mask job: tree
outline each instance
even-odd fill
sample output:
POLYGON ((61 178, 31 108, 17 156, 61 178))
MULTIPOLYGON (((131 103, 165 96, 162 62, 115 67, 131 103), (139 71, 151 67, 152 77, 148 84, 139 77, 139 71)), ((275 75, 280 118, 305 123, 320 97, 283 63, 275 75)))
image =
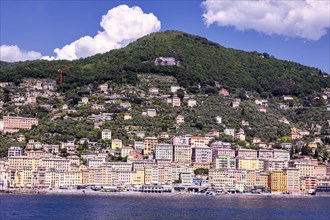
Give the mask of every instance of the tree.
POLYGON ((67 148, 61 148, 60 151, 60 153, 65 154, 67 153, 67 148))
POLYGON ((194 174, 197 175, 208 175, 209 171, 208 169, 203 168, 199 168, 195 170, 194 169, 194 174))
POLYGON ((292 146, 290 150, 290 159, 293 159, 294 151, 294 147, 292 146))
POLYGON ((309 147, 305 146, 303 146, 301 150, 301 155, 310 155, 312 153, 309 147))
POLYGON ((87 150, 89 147, 88 142, 85 140, 82 147, 83 147, 83 149, 87 150))
POLYGON ((178 97, 179 97, 181 101, 183 100, 184 96, 185 95, 184 90, 180 89, 178 89, 176 93, 178 97))
POLYGON ((61 148, 60 151, 60 155, 65 157, 68 156, 67 149, 68 148, 61 148))
POLYGON ((318 151, 317 149, 316 149, 313 157, 317 159, 318 159, 319 156, 318 151))
POLYGON ((240 140, 235 143, 238 145, 244 147, 246 146, 246 141, 242 140, 240 140))
POLYGON ((329 154, 328 152, 325 148, 323 151, 323 159, 322 157, 323 161, 330 159, 328 158, 329 154))
POLYGON ((4 91, 4 96, 3 101, 6 103, 11 101, 10 94, 10 93, 9 89, 5 88, 4 91))
POLYGON ((240 89, 238 95, 238 97, 242 100, 246 100, 246 91, 244 89, 240 89))

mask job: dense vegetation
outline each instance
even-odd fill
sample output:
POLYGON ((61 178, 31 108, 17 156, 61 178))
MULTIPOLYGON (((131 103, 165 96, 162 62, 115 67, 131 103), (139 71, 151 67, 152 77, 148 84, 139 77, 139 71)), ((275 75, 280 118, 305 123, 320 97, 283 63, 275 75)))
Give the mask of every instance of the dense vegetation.
POLYGON ((137 73, 152 73, 171 76, 175 77, 180 85, 184 87, 192 87, 200 85, 204 87, 213 86, 215 81, 230 89, 243 88, 250 91, 256 91, 264 96, 278 96, 285 95, 306 96, 318 92, 323 88, 330 87, 330 77, 324 77, 324 73, 317 69, 301 65, 297 63, 279 60, 265 53, 247 52, 225 48, 204 38, 176 31, 167 31, 150 34, 130 44, 124 48, 86 58, 73 61, 33 61, 13 63, 0 62, 0 81, 12 81, 18 83, 25 77, 40 78, 53 78, 58 80, 58 69, 66 66, 73 65, 74 69, 64 74, 63 90, 70 90, 91 83, 95 84, 107 81, 135 84, 138 80, 137 73), (161 56, 166 57, 173 57, 180 62, 180 66, 154 66, 154 59, 161 56))

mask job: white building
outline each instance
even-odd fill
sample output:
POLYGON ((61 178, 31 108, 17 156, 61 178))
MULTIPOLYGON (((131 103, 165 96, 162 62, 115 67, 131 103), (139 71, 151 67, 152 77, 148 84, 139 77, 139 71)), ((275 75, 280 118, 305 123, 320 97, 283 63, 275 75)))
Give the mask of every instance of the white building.
POLYGON ((132 147, 127 146, 127 148, 125 145, 123 148, 122 146, 121 152, 121 156, 124 157, 129 156, 129 153, 134 150, 132 147))
POLYGON ((135 141, 134 144, 134 148, 137 150, 142 150, 144 147, 144 142, 142 141, 135 141))
POLYGON ((81 102, 84 104, 87 104, 89 100, 88 97, 83 97, 81 102))
POLYGON ((170 90, 171 90, 172 93, 176 93, 179 89, 183 89, 179 86, 171 86, 170 90))
POLYGON ((193 99, 189 99, 188 102, 188 107, 195 107, 197 105, 197 101, 193 99))
POLYGON ((159 143, 161 144, 156 144, 155 149, 155 159, 158 160, 173 160, 173 145, 169 144, 165 144, 159 143))
POLYGON ((148 109, 147 112, 147 116, 149 117, 153 117, 157 116, 157 114, 156 109, 148 109))
POLYGON ((22 149, 19 147, 15 147, 13 146, 9 148, 8 151, 8 157, 11 157, 22 156, 22 149))
POLYGON ((234 137, 235 135, 235 129, 231 129, 227 128, 224 130, 225 135, 231 136, 234 137))
POLYGON ((181 172, 180 175, 181 184, 184 185, 192 185, 193 181, 193 173, 191 172, 181 172))
POLYGON ((151 87, 149 90, 150 97, 151 96, 157 96, 159 93, 159 89, 155 87, 151 87))
POLYGON ((105 130, 102 130, 102 140, 111 140, 111 130, 107 129, 103 129, 105 130))

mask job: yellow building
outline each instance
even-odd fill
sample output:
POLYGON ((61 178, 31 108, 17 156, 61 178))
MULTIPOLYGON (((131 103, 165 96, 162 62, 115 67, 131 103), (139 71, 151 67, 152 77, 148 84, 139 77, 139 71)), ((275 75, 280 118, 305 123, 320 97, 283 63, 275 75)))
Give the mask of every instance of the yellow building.
POLYGON ((42 158, 40 164, 41 166, 46 168, 46 170, 54 169, 57 170, 69 170, 70 164, 70 160, 63 158, 57 157, 53 157, 55 158, 42 158))
POLYGON ((102 184, 113 184, 114 180, 114 178, 115 172, 111 171, 113 170, 111 166, 104 165, 100 167, 101 173, 102 173, 101 178, 102 178, 101 181, 102 184))
POLYGON ((158 169, 157 165, 152 165, 154 166, 145 166, 144 171, 144 179, 145 177, 144 182, 146 184, 157 184, 158 182, 158 169))
POLYGON ((37 171, 37 169, 40 163, 40 158, 38 157, 19 156, 18 156, 14 157, 9 157, 8 159, 9 163, 9 167, 11 168, 18 169, 22 169, 26 166, 30 166, 32 167, 32 171, 37 171))
POLYGON ((132 120, 132 115, 129 113, 125 113, 124 116, 124 120, 132 120))
POLYGON ((138 169, 132 172, 131 184, 136 185, 143 185, 144 183, 145 176, 144 173, 144 169, 138 169))
POLYGON ((264 172, 257 172, 256 175, 256 183, 258 186, 262 186, 267 188, 268 186, 268 174, 264 172))
POLYGON ((314 175, 314 165, 312 163, 304 162, 297 162, 299 161, 295 162, 294 167, 299 169, 300 176, 303 177, 308 176, 313 177, 314 175))
POLYGON ((163 184, 162 185, 166 184, 170 184, 172 181, 172 169, 171 165, 158 165, 158 180, 159 184, 163 184))
POLYGON ((89 171, 89 175, 88 180, 89 178, 89 183, 94 184, 98 184, 102 183, 103 173, 101 168, 90 168, 89 171))
POLYGON ((256 159, 248 158, 238 158, 236 161, 236 165, 238 169, 255 170, 262 170, 261 164, 260 160, 256 159))
POLYGON ((174 161, 176 162, 191 163, 191 146, 189 145, 174 145, 174 161))
POLYGON ((113 173, 115 178, 114 179, 114 183, 112 185, 122 186, 129 185, 131 182, 132 171, 114 171, 113 173))
POLYGON ((275 170, 269 172, 268 180, 268 184, 271 192, 287 192, 288 190, 287 186, 288 186, 287 180, 288 182, 287 176, 284 172, 283 170, 275 170))
POLYGON ((190 142, 191 142, 191 146, 194 147, 202 146, 206 146, 209 142, 207 139, 207 138, 199 136, 192 136, 190 142))
POLYGON ((192 165, 194 170, 197 169, 203 168, 204 169, 210 169, 212 164, 208 163, 193 163, 192 165))
POLYGON ((122 147, 122 140, 117 139, 113 139, 111 142, 111 147, 113 150, 117 149, 121 149, 122 147))
POLYGON ((246 173, 246 186, 253 187, 257 185, 257 178, 259 171, 253 170, 247 170, 246 173))
POLYGON ((21 187, 28 187, 28 188, 32 187, 32 167, 30 166, 25 166, 24 168, 23 166, 22 173, 22 178, 21 187))
POLYGON ((143 141, 143 145, 144 145, 143 149, 143 153, 144 155, 148 155, 153 153, 155 149, 155 147, 158 143, 158 139, 155 137, 145 137, 143 141))

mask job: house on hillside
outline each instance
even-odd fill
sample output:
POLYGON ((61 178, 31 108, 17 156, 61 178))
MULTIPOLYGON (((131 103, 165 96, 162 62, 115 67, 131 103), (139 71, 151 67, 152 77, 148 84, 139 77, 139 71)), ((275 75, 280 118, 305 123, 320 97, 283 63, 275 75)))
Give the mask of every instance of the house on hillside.
POLYGON ((266 113, 267 111, 267 109, 263 106, 259 106, 257 109, 258 112, 266 113))
POLYGON ((194 99, 189 99, 188 102, 188 107, 195 107, 197 105, 197 101, 194 99))
POLYGON ((217 124, 221 124, 222 122, 222 117, 221 116, 217 116, 215 117, 216 121, 217 124))
POLYGON ((235 129, 227 128, 224 130, 224 134, 227 135, 234 137, 235 135, 235 129))
POLYGON ((285 104, 281 103, 279 105, 280 109, 287 110, 289 109, 289 106, 285 104))
POLYGON ((157 114, 156 109, 147 109, 147 113, 146 111, 147 114, 145 114, 149 117, 153 117, 157 116, 157 114))
POLYGON ((159 89, 155 87, 151 87, 149 90, 150 97, 151 96, 157 96, 159 93, 159 89))
POLYGON ((172 86, 171 85, 170 90, 172 93, 176 93, 179 89, 184 89, 179 86, 172 86))
POLYGON ((89 99, 87 98, 89 97, 83 97, 81 101, 82 104, 88 104, 89 99))
POLYGON ((156 58, 154 62, 156 66, 157 65, 166 66, 170 66, 177 65, 177 63, 174 57, 160 57, 156 58))
POLYGON ((179 114, 176 118, 176 124, 183 124, 184 122, 184 116, 180 115, 179 114))
POLYGON ((124 120, 131 120, 132 118, 132 117, 131 113, 124 113, 124 120))
POLYGON ((225 97, 229 96, 229 91, 227 89, 223 88, 219 90, 219 95, 221 95, 225 97))
POLYGON ((256 105, 265 106, 263 107, 268 107, 268 100, 264 99, 258 100, 260 99, 256 99, 255 102, 256 105))
POLYGON ((233 108, 238 108, 241 102, 241 99, 234 99, 231 104, 233 108))
POLYGON ((179 97, 175 96, 173 96, 172 101, 172 107, 180 107, 181 105, 181 101, 179 97))
POLYGON ((249 126, 249 122, 244 120, 242 120, 241 123, 242 126, 249 126))
POLYGON ((327 111, 330 111, 330 105, 327 105, 326 108, 327 111))
POLYGON ((105 92, 109 89, 107 88, 109 88, 108 83, 106 83, 99 85, 98 89, 99 87, 100 91, 105 92))

